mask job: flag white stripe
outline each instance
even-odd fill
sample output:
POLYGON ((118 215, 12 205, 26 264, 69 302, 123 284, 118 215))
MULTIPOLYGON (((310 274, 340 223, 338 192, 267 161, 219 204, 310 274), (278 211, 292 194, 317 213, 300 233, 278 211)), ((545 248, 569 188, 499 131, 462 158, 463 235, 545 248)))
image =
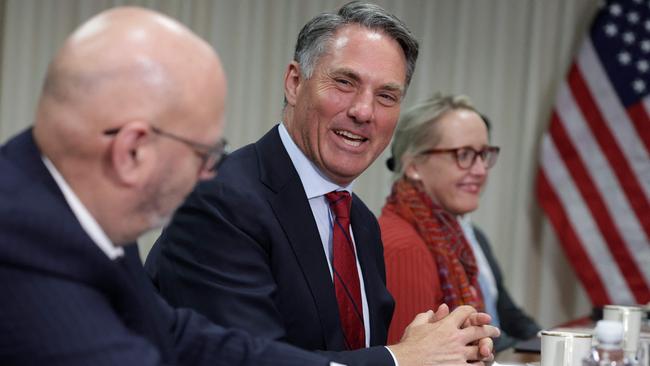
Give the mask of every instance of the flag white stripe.
MULTIPOLYGON (((567 169, 552 140, 549 133, 543 137, 542 148, 542 168, 551 185, 554 189, 565 211, 569 221, 600 278, 611 301, 624 304, 635 302, 635 298, 631 292, 618 266, 604 241, 599 228, 593 219, 591 212, 585 205, 580 194, 576 188, 573 180, 567 169)), ((575 271, 581 271, 577 267, 575 271)))
POLYGON ((638 180, 647 200, 650 199, 650 156, 634 127, 625 109, 619 101, 620 100, 609 80, 600 62, 592 43, 589 37, 583 44, 577 58, 577 62, 584 78, 601 112, 606 123, 638 180))
POLYGON ((567 132, 572 144, 580 156, 599 194, 609 211, 609 215, 636 265, 646 278, 646 282, 650 282, 650 251, 648 247, 649 240, 621 187, 617 178, 614 174, 608 161, 600 148, 571 92, 567 83, 563 82, 559 89, 556 102, 556 110, 562 124, 567 132))

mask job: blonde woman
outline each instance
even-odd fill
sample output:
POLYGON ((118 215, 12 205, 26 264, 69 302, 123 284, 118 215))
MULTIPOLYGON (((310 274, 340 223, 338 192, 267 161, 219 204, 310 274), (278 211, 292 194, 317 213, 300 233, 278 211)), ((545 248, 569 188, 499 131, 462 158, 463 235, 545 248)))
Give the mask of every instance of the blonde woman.
POLYGON ((488 123, 464 96, 444 95, 438 94, 405 113, 399 122, 391 148, 392 157, 387 163, 395 175, 395 183, 379 218, 384 246, 388 288, 395 298, 396 307, 389 333, 389 343, 397 341, 413 315, 444 303, 453 308, 466 303, 490 314, 494 324, 502 328, 502 338, 495 343, 495 351, 511 346, 518 339, 526 339, 535 335, 540 328, 514 304, 503 285, 500 272, 484 235, 471 224, 467 215, 478 208, 480 194, 486 184, 489 172, 496 162, 500 149, 489 144, 488 123))

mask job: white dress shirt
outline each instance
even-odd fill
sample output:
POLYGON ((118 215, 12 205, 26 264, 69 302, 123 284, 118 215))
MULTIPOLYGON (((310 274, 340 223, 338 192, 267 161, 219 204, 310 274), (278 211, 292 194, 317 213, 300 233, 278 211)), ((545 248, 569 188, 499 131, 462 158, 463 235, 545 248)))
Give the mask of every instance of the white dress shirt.
POLYGON ((462 216, 458 216, 457 218, 465 236, 471 247, 478 266, 479 274, 479 282, 484 285, 481 289, 484 299, 486 310, 493 318, 493 324, 497 326, 499 325, 499 317, 497 311, 496 302, 498 298, 498 291, 494 275, 487 259, 479 244, 474 232, 469 215, 462 216))
POLYGON ((57 184, 70 208, 84 230, 96 245, 112 260, 114 260, 124 255, 123 248, 114 245, 94 218, 76 195, 60 173, 53 164, 47 157, 42 156, 42 160, 48 170, 57 184))

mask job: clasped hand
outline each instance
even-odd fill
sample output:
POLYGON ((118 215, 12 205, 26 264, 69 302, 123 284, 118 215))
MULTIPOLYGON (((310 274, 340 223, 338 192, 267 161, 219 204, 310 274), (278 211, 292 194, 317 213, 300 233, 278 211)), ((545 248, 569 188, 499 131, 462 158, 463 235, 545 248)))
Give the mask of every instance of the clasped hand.
POLYGON ((493 361, 493 344, 492 337, 497 337, 501 334, 498 328, 490 325, 491 317, 485 313, 478 312, 471 306, 460 306, 451 313, 446 303, 439 307, 435 313, 431 310, 418 314, 406 329, 400 343, 388 346, 397 359, 400 366, 420 366, 424 365, 433 366, 484 365, 484 362, 493 361))

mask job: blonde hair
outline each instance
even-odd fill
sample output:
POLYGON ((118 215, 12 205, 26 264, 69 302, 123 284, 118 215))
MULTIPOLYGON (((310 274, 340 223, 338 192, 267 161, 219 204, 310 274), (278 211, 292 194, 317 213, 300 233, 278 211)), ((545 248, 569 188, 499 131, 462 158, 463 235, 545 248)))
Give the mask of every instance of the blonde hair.
POLYGON ((401 116, 397 126, 391 147, 392 156, 387 162, 388 168, 394 172, 394 180, 401 178, 406 168, 405 163, 409 158, 415 158, 421 152, 436 145, 440 140, 440 136, 436 127, 438 122, 444 114, 452 110, 463 109, 473 111, 480 115, 466 95, 457 95, 437 93, 430 98, 412 107, 401 116))

